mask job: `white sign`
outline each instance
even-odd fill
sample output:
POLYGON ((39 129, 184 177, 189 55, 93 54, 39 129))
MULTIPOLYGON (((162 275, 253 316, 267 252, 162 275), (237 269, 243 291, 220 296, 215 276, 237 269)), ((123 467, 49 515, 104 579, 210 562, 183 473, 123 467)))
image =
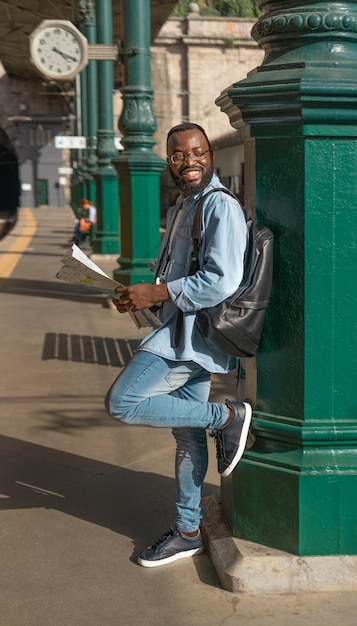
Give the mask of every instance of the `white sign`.
POLYGON ((58 170, 59 175, 73 174, 73 168, 71 167, 59 167, 58 170))
POLYGON ((55 147, 62 149, 86 149, 86 137, 82 136, 68 136, 55 136, 55 147))
POLYGON ((32 189, 32 185, 29 183, 22 183, 22 186, 21 184, 22 191, 31 191, 32 189))

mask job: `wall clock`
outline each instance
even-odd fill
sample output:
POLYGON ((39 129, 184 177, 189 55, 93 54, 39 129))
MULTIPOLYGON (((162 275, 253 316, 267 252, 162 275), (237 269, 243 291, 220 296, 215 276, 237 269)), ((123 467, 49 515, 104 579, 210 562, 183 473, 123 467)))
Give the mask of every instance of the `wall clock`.
POLYGON ((30 57, 31 61, 41 75, 49 79, 56 80, 70 80, 76 76, 88 63, 88 49, 87 40, 71 21, 65 20, 44 20, 39 25, 31 34, 29 38, 30 44, 30 57))

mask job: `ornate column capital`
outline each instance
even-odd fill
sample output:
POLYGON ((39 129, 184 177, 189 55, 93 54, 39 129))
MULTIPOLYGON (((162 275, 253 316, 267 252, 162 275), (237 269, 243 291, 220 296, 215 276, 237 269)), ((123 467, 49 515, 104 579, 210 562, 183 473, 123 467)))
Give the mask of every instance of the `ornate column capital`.
POLYGON ((309 0, 288 0, 284 2, 275 0, 260 1, 260 6, 265 12, 252 29, 252 35, 265 51, 265 57, 262 65, 254 70, 243 80, 226 89, 215 102, 229 116, 232 126, 238 128, 242 121, 256 128, 264 126, 268 133, 270 123, 282 125, 291 124, 304 124, 306 133, 325 132, 328 125, 330 134, 336 135, 355 131, 357 120, 357 0, 341 2, 313 2, 309 0))
POLYGON ((153 91, 149 88, 137 88, 130 86, 123 88, 124 104, 123 112, 120 117, 118 127, 124 136, 122 142, 125 148, 140 146, 152 147, 155 142, 152 136, 155 132, 157 128, 157 122, 153 112, 152 103, 153 91))
POLYGON ((357 4, 355 0, 342 2, 313 2, 309 0, 291 1, 284 2, 273 0, 265 0, 260 3, 260 7, 265 13, 259 19, 252 29, 252 36, 265 51, 266 55, 264 64, 288 50, 298 46, 315 44, 321 42, 330 42, 330 54, 337 54, 340 58, 349 42, 357 43, 357 4))
POLYGON ((79 20, 86 26, 91 26, 95 24, 96 20, 95 9, 96 11, 96 4, 95 0, 79 0, 79 8, 78 6, 79 14, 79 20))

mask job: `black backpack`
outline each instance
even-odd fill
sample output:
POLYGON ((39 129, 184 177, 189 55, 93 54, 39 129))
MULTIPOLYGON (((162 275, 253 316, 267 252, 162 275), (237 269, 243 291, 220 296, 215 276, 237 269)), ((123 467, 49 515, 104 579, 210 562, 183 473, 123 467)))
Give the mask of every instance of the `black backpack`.
MULTIPOLYGON (((202 333, 209 341, 217 345, 227 354, 237 357, 251 357, 255 355, 258 347, 263 327, 266 309, 268 305, 272 281, 273 259, 273 234, 268 228, 258 224, 247 216, 244 210, 247 227, 247 244, 244 259, 244 269, 243 278, 236 292, 224 301, 216 306, 197 311, 196 322, 202 333)), ((192 230, 193 247, 192 258, 189 275, 193 275, 199 270, 198 251, 201 244, 201 232, 202 210, 203 204, 208 195, 217 191, 222 191, 237 199, 227 188, 217 188, 210 191, 202 197, 197 207, 192 230)), ((183 314, 180 310, 172 343, 173 347, 177 347, 182 326, 183 314)))

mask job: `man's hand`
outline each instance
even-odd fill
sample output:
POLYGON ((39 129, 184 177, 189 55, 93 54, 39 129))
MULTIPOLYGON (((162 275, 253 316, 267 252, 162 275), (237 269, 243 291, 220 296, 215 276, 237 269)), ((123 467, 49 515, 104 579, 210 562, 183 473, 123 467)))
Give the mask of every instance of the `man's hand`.
POLYGON ((144 283, 140 283, 133 286, 124 286, 116 289, 116 293, 120 294, 120 298, 114 298, 113 302, 119 312, 124 313, 130 311, 135 312, 145 308, 149 308, 161 301, 169 301, 170 297, 167 288, 165 284, 159 284, 159 285, 144 283))

